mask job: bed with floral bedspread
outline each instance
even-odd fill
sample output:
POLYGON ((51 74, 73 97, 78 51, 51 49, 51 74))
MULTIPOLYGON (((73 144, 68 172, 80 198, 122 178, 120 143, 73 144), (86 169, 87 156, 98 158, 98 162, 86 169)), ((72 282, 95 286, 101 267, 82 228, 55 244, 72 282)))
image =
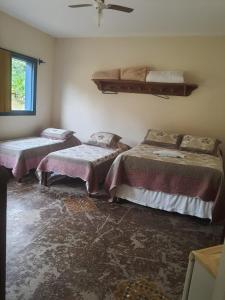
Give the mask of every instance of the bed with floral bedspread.
POLYGON ((45 137, 31 137, 11 140, 1 141, 0 144, 0 165, 10 169, 12 169, 12 173, 17 180, 19 180, 32 169, 36 169, 38 165, 43 158, 44 157, 51 152, 62 149, 78 145, 80 145, 80 141, 74 136, 72 136, 65 140, 59 139, 53 139, 45 137))
MULTIPOLYGON (((146 191, 160 192, 166 195, 185 196, 194 199, 200 199, 205 203, 212 203, 212 221, 218 222, 225 219, 224 179, 223 162, 221 155, 215 156, 216 155, 202 154, 185 151, 179 151, 181 157, 170 157, 158 155, 158 152, 166 148, 144 144, 140 144, 118 156, 112 165, 107 176, 105 186, 112 196, 118 196, 117 192, 121 186, 139 189, 143 188, 146 191)), ((167 211, 177 211, 172 208, 167 211)), ((155 208, 160 208, 160 204, 155 208)), ((165 197, 161 201, 164 201, 165 197)))
POLYGON ((60 151, 52 152, 41 161, 37 169, 37 171, 42 173, 42 182, 47 186, 47 176, 52 173, 68 176, 74 178, 79 178, 86 182, 87 189, 90 194, 95 193, 99 191, 99 184, 103 182, 112 163, 115 158, 124 150, 120 147, 116 148, 107 148, 91 145, 83 144, 79 146, 66 149, 60 151))

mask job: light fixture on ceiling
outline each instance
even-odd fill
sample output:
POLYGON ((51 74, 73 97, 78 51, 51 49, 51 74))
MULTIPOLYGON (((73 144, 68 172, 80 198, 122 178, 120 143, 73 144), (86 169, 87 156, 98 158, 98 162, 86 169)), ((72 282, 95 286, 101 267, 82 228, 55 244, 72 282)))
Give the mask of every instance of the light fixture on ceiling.
POLYGON ((134 9, 127 7, 118 5, 110 4, 105 4, 105 0, 92 0, 95 2, 92 4, 86 4, 70 5, 67 7, 73 8, 90 7, 95 7, 97 11, 98 17, 98 26, 100 26, 102 17, 103 15, 103 10, 105 9, 109 9, 118 11, 127 13, 131 13, 134 9))

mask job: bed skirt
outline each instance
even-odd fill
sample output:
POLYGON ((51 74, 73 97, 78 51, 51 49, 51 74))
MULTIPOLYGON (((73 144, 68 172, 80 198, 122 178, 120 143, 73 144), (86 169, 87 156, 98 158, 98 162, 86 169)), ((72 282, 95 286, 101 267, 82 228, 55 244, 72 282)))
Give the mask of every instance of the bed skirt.
POLYGON ((180 195, 175 195, 159 192, 148 190, 143 188, 139 188, 133 187, 123 184, 116 188, 115 195, 114 197, 125 199, 134 203, 149 207, 167 211, 171 212, 175 212, 186 215, 195 216, 200 218, 204 218, 212 220, 212 212, 213 202, 208 202, 204 201, 199 198, 180 195))

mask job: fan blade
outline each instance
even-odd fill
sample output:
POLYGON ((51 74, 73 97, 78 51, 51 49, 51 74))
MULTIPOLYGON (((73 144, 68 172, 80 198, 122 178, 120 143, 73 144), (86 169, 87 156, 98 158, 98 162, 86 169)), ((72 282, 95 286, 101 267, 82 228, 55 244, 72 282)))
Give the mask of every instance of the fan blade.
POLYGON ((70 5, 67 7, 74 8, 86 7, 90 7, 94 5, 91 4, 81 4, 77 5, 70 5))
POLYGON ((110 9, 124 12, 131 13, 134 9, 118 5, 108 4, 107 7, 107 9, 110 9))

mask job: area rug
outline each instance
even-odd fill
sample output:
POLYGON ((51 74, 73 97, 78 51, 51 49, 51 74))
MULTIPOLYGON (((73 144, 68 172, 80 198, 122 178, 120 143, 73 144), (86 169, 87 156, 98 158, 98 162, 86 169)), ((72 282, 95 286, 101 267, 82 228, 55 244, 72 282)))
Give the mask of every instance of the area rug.
POLYGON ((85 212, 89 212, 97 209, 97 207, 94 202, 95 201, 87 196, 82 197, 68 196, 63 199, 64 203, 64 204, 69 212, 74 213, 85 212))
POLYGON ((33 177, 22 183, 17 183, 13 180, 9 183, 8 196, 7 263, 7 300, 64 300, 104 300, 121 299, 122 295, 133 297, 137 293, 144 300, 145 289, 170 300, 177 300, 181 298, 190 251, 219 244, 221 232, 221 226, 212 226, 207 222, 194 218, 147 208, 127 202, 115 203, 109 203, 107 198, 103 195, 100 199, 89 198, 86 192, 85 185, 79 181, 57 183, 49 188, 40 186, 33 177))
POLYGON ((119 284, 114 294, 115 299, 120 300, 127 300, 125 299, 134 300, 167 300, 167 299, 163 294, 162 292, 154 282, 144 278, 132 281, 124 281, 119 284))

